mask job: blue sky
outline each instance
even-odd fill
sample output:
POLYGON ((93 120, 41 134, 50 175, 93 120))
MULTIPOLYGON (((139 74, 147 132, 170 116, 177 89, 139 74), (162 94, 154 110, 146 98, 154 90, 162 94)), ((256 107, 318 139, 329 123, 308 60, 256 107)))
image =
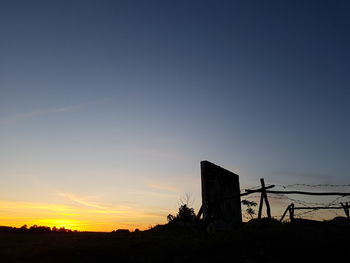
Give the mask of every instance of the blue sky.
MULTIPOLYGON (((350 68, 350 4, 345 1, 75 1, 0 1, 0 144, 0 174, 2 181, 0 188, 0 199, 11 202, 25 201, 58 204, 75 200, 65 197, 78 196, 82 200, 111 205, 129 205, 135 212, 141 208, 159 211, 159 218, 154 218, 146 224, 158 223, 167 210, 176 210, 178 198, 185 192, 193 193, 196 207, 200 205, 200 178, 199 161, 207 159, 239 174, 242 186, 257 185, 261 176, 269 183, 348 183, 350 149, 349 92, 350 68)), ((18 222, 26 221, 18 215, 18 222)))

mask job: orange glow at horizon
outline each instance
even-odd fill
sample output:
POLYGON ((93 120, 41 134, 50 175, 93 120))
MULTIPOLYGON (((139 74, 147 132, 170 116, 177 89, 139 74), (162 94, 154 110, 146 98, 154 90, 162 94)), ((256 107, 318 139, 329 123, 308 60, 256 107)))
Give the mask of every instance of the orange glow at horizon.
POLYGON ((22 227, 25 223, 28 227, 34 225, 46 226, 59 228, 64 227, 68 229, 82 231, 92 231, 109 232, 120 228, 124 229, 128 229, 132 231, 137 228, 143 230, 155 225, 166 221, 166 211, 152 211, 142 210, 138 211, 133 208, 126 208, 120 209, 120 207, 114 206, 107 207, 101 206, 101 208, 80 205, 71 205, 49 204, 28 202, 10 201, 0 201, 0 225, 16 227, 22 227))

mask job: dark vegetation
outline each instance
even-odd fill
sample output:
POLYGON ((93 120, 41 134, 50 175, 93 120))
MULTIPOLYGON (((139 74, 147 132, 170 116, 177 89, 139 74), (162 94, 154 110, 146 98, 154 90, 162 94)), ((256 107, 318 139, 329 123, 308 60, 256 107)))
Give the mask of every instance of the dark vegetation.
POLYGON ((14 227, 0 226, 0 232, 22 233, 51 233, 49 232, 58 233, 65 233, 78 232, 75 230, 73 231, 64 227, 56 228, 55 226, 51 228, 47 226, 42 226, 34 225, 28 228, 28 226, 26 225, 21 226, 23 227, 18 228, 14 227))
MULTIPOLYGON (((176 215, 168 215, 168 225, 158 225, 146 231, 135 230, 134 232, 124 229, 119 229, 109 233, 75 232, 62 228, 60 229, 38 226, 16 228, 6 227, 0 227, 0 262, 160 262, 288 262, 303 261, 314 262, 327 260, 334 262, 346 257, 346 250, 348 246, 348 238, 350 234, 350 222, 345 218, 321 222, 317 221, 296 219, 293 223, 281 223, 274 219, 253 219, 230 231, 219 231, 213 234, 207 232, 207 225, 196 217, 193 209, 182 203, 176 215)), ((253 216, 255 203, 243 203, 247 213, 253 216)))
MULTIPOLYGON (((229 231, 218 231, 214 233, 207 233, 208 226, 202 221, 197 219, 193 208, 184 203, 180 205, 177 215, 167 215, 168 223, 164 225, 158 225, 146 231, 119 229, 111 233, 75 232, 62 228, 58 229, 34 225, 28 228, 25 224, 22 228, 0 227, 0 262, 161 262, 257 262, 311 262, 324 261, 337 262, 347 257, 348 238, 350 234, 350 223, 348 219, 342 218, 322 222, 309 220, 295 219, 293 223, 281 223, 274 219, 253 219, 229 231)), ((252 217, 255 213, 254 208, 256 203, 242 201, 245 213, 252 217)))
POLYGON ((257 206, 257 203, 253 201, 246 200, 242 200, 241 202, 244 207, 245 205, 245 209, 244 213, 250 217, 251 220, 255 214, 255 210, 252 208, 257 206))
POLYGON ((195 221, 196 217, 196 215, 193 208, 189 208, 187 204, 182 204, 179 209, 178 213, 175 216, 171 214, 168 215, 167 218, 169 224, 180 223, 190 223, 195 221))
POLYGON ((315 262, 320 259, 324 260, 328 259, 334 262, 346 256, 350 231, 350 225, 344 221, 341 225, 333 221, 327 222, 321 222, 297 220, 293 223, 286 223, 282 224, 273 220, 261 219, 263 220, 253 220, 230 232, 211 234, 206 232, 204 227, 182 226, 175 224, 160 225, 146 231, 106 233, 72 232, 65 233, 51 232, 36 233, 28 231, 0 232, 0 256, 1 262, 229 262, 287 262, 304 261, 315 262))

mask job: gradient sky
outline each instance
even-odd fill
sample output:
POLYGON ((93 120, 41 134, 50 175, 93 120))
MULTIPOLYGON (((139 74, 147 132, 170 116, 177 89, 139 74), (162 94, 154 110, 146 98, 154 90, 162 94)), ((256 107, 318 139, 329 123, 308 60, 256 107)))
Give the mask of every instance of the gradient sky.
POLYGON ((268 183, 282 184, 301 183, 349 184, 350 158, 350 6, 349 1, 157 1, 95 1, 89 0, 31 1, 1 0, 0 8, 0 225, 44 224, 69 227, 75 229, 109 231, 118 228, 145 228, 165 221, 168 213, 176 211, 179 198, 186 192, 191 194, 196 210, 201 205, 199 161, 208 160, 239 174, 242 187, 257 186, 261 177, 268 183))

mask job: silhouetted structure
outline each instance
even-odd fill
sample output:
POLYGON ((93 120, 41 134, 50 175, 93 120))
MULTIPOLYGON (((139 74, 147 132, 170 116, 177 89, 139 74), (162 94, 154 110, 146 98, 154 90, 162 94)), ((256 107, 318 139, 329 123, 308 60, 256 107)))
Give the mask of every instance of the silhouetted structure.
MULTIPOLYGON (((247 192, 239 195, 242 196, 248 195, 254 193, 261 193, 261 198, 260 198, 258 218, 260 219, 262 214, 262 210, 263 204, 265 201, 267 212, 268 218, 271 218, 271 211, 268 199, 267 193, 274 194, 281 194, 285 195, 292 194, 308 195, 319 196, 332 196, 336 195, 341 197, 350 196, 350 192, 318 192, 298 191, 292 190, 294 191, 281 191, 267 190, 276 187, 273 185, 265 186, 264 178, 261 178, 261 188, 252 190, 253 189, 246 189, 245 192, 247 192)), ((326 210, 343 209, 346 215, 348 221, 350 217, 349 209, 350 210, 350 202, 340 202, 340 206, 333 206, 334 201, 329 204, 322 206, 311 206, 295 207, 294 203, 292 203, 287 207, 280 220, 281 223, 289 211, 290 222, 294 221, 295 214, 295 210, 326 210)), ((330 185, 333 186, 342 186, 340 185, 330 185)), ((302 183, 298 185, 303 185, 302 183)), ((320 184, 316 186, 321 186, 320 184)))
POLYGON ((223 221, 231 225, 238 225, 242 223, 241 207, 240 194, 239 177, 238 175, 227 170, 208 161, 201 161, 202 201, 203 220, 207 222, 223 221))

